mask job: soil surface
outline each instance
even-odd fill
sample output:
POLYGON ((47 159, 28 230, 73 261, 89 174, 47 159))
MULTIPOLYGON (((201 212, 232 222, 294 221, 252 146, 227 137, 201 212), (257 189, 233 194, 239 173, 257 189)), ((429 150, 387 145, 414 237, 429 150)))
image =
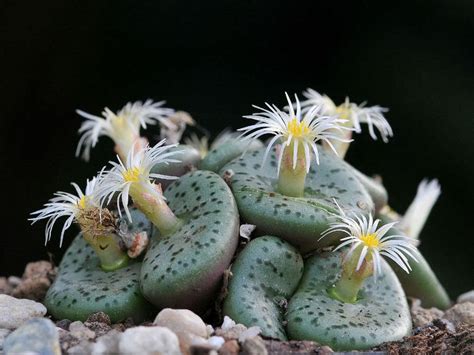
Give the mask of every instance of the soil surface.
MULTIPOLYGON (((423 309, 418 300, 411 300, 411 309, 415 327, 411 335, 397 342, 386 343, 362 353, 370 354, 474 354, 474 325, 465 323, 458 323, 453 320, 443 318, 444 312, 436 309, 423 309)), ((309 341, 280 341, 258 336, 253 339, 238 343, 237 339, 226 339, 226 344, 216 353, 221 354, 265 354, 265 349, 268 354, 332 354, 331 348, 309 341)), ((0 292, 19 298, 26 298, 41 302, 56 273, 56 268, 47 261, 29 263, 22 278, 14 277, 0 278, 0 292)), ((131 321, 127 321, 119 324, 111 324, 108 316, 102 313, 92 315, 83 325, 95 333, 94 338, 103 335, 112 330, 123 332, 128 328, 138 326, 131 321)), ((69 348, 79 343, 79 339, 72 337, 68 332, 64 332, 60 338, 62 352, 66 352, 69 348)), ((204 347, 196 347, 195 349, 191 348, 191 353, 202 354, 217 354, 204 347)), ((66 320, 59 320, 55 323, 59 328, 67 330, 72 321, 66 320)), ((153 324, 149 322, 141 325, 149 326, 153 324)), ((216 331, 219 335, 219 327, 216 331)))

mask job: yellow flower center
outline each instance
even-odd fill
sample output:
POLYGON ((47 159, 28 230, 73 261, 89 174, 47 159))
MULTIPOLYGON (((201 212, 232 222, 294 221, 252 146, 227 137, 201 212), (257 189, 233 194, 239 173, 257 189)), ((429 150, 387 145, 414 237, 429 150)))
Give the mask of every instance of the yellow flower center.
POLYGON ((122 174, 126 182, 138 182, 141 174, 142 173, 141 169, 137 167, 133 167, 133 168, 128 169, 122 174))
POLYGON ((336 108, 336 112, 339 116, 341 119, 345 119, 349 120, 350 119, 351 111, 351 106, 346 103, 344 103, 342 104, 336 108))
POLYGON ((119 116, 115 116, 111 121, 111 123, 119 129, 123 127, 124 126, 126 122, 126 118, 124 116, 120 115, 119 116))
POLYGON ((344 103, 337 107, 335 111, 337 115, 338 115, 340 119, 347 120, 347 122, 340 124, 347 127, 352 127, 353 124, 351 118, 351 107, 348 103, 344 103))
POLYGON ((361 235, 360 239, 363 243, 366 246, 370 248, 376 248, 380 246, 380 242, 376 235, 374 234, 367 234, 362 236, 361 235))
POLYGON ((294 118, 289 122, 288 127, 288 132, 296 138, 299 138, 307 135, 311 133, 311 129, 309 127, 306 122, 300 122, 295 118, 294 118))
POLYGON ((87 203, 86 198, 87 200, 86 196, 82 196, 80 200, 77 203, 78 207, 81 209, 85 209, 86 207, 86 201, 87 203))

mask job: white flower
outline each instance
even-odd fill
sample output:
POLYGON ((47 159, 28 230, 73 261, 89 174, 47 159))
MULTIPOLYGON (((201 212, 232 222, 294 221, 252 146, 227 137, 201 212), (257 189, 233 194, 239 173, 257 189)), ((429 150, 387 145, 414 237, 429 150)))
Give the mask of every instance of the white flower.
POLYGON ((303 95, 307 100, 301 101, 302 111, 305 112, 309 110, 313 106, 320 106, 322 113, 335 113, 337 107, 333 101, 325 94, 321 94, 313 89, 309 88, 303 92, 303 95))
POLYGON ((379 106, 365 107, 365 102, 358 105, 349 101, 349 98, 346 98, 345 102, 339 106, 336 106, 332 100, 328 96, 319 94, 318 92, 312 89, 308 88, 303 94, 307 99, 301 103, 304 112, 310 110, 312 106, 316 105, 321 107, 324 114, 331 115, 337 115, 341 118, 349 120, 357 133, 361 133, 361 123, 366 123, 368 126, 370 135, 375 141, 377 137, 374 130, 375 126, 378 130, 384 142, 388 142, 388 137, 393 137, 393 132, 391 127, 383 114, 389 109, 379 106))
POLYGON ((278 162, 278 171, 279 173, 284 151, 292 142, 294 147, 293 154, 293 169, 296 168, 298 150, 301 143, 304 150, 307 173, 309 172, 311 160, 311 150, 315 156, 317 164, 319 164, 319 158, 318 147, 316 143, 320 140, 326 142, 337 155, 337 153, 330 140, 337 140, 347 142, 351 141, 338 136, 335 131, 341 131, 348 128, 341 126, 346 120, 331 116, 320 115, 320 110, 319 106, 312 106, 303 116, 298 98, 296 95, 296 112, 287 93, 285 93, 288 103, 288 113, 280 110, 276 106, 265 103, 268 108, 262 108, 254 105, 253 107, 263 111, 244 117, 258 122, 238 130, 243 132, 241 136, 245 136, 249 139, 257 139, 262 136, 267 134, 274 135, 268 144, 264 156, 263 161, 265 161, 272 147, 278 139, 282 139, 283 143, 278 162))
POLYGON ((437 179, 429 180, 425 179, 421 181, 418 187, 416 195, 413 201, 408 208, 400 222, 399 227, 401 229, 410 237, 417 239, 421 230, 423 227, 429 215, 441 192, 441 188, 437 179))
POLYGON ((196 149, 199 153, 202 160, 205 156, 206 156, 209 150, 209 141, 208 137, 204 135, 200 139, 197 134, 193 133, 188 137, 184 138, 184 144, 185 144, 196 149))
POLYGON ((346 246, 351 246, 343 261, 347 261, 358 247, 363 246, 356 267, 356 271, 358 271, 366 257, 372 258, 374 265, 374 272, 375 276, 381 272, 381 256, 389 257, 392 260, 408 274, 411 270, 406 254, 417 262, 417 260, 412 253, 416 253, 417 249, 411 243, 408 237, 401 235, 391 235, 387 236, 386 234, 397 222, 389 223, 379 227, 380 219, 374 220, 370 213, 368 220, 364 215, 356 215, 355 213, 353 218, 346 215, 336 202, 340 214, 335 215, 338 221, 331 223, 329 228, 323 232, 320 239, 334 232, 341 232, 347 234, 347 237, 343 237, 340 244, 334 250, 338 250, 346 246))
POLYGON ((82 212, 91 207, 97 207, 97 203, 94 194, 96 186, 96 178, 93 178, 90 182, 88 179, 84 194, 76 183, 71 183, 76 192, 76 195, 66 192, 59 191, 54 194, 55 197, 51 198, 48 203, 45 204, 43 209, 30 213, 36 216, 29 219, 33 224, 38 221, 44 219, 48 219, 45 231, 45 243, 47 243, 51 238, 53 227, 57 220, 62 217, 67 217, 62 229, 60 240, 60 246, 62 245, 64 233, 78 217, 82 212))
POLYGON ((115 113, 106 107, 102 113, 102 117, 89 114, 81 110, 76 110, 77 113, 87 119, 82 124, 78 132, 81 136, 76 151, 76 156, 78 156, 83 148, 82 158, 86 160, 90 159, 90 149, 95 147, 100 136, 108 136, 118 145, 132 147, 134 142, 140 137, 140 128, 146 129, 147 125, 153 125, 158 122, 166 126, 172 126, 167 122, 168 116, 172 114, 175 110, 162 107, 165 101, 155 102, 149 99, 143 103, 139 101, 132 103, 127 103, 121 110, 115 113))
POLYGON ((145 190, 152 190, 156 188, 149 179, 177 179, 178 177, 159 174, 155 173, 151 173, 151 169, 156 165, 160 163, 178 163, 180 160, 170 159, 174 155, 179 154, 179 151, 166 152, 171 148, 178 145, 164 145, 166 140, 162 140, 152 147, 147 146, 135 152, 135 149, 131 149, 124 164, 117 155, 119 163, 111 161, 113 167, 109 170, 105 171, 104 169, 100 172, 98 185, 96 193, 101 205, 108 204, 114 197, 117 192, 117 208, 120 216, 122 216, 120 205, 121 204, 129 220, 131 221, 131 216, 128 208, 129 190, 135 183, 145 190))
POLYGON ((209 138, 205 135, 200 138, 194 133, 190 134, 190 136, 184 139, 184 143, 196 149, 200 152, 202 159, 207 155, 209 151, 213 150, 230 140, 239 138, 240 134, 228 128, 226 128, 217 135, 209 147, 209 138))

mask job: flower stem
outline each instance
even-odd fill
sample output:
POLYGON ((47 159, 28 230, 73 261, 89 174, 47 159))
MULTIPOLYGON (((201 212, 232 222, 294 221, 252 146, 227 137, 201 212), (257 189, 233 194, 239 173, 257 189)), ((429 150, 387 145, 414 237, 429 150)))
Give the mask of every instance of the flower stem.
POLYGON ((137 152, 144 148, 148 143, 147 138, 138 136, 133 136, 128 139, 124 139, 124 140, 116 143, 115 147, 115 151, 119 156, 122 162, 126 162, 128 154, 132 148, 136 152, 137 152))
POLYGON ((294 197, 303 197, 304 195, 305 180, 307 175, 306 168, 306 163, 303 145, 298 143, 296 159, 296 166, 294 166, 294 142, 292 141, 289 146, 285 147, 283 142, 282 149, 285 148, 283 154, 276 191, 284 195, 294 197))
POLYGON ((93 236, 89 234, 84 233, 84 239, 89 243, 96 253, 100 260, 101 264, 101 268, 105 271, 113 271, 121 268, 127 265, 129 258, 125 252, 121 248, 119 244, 117 236, 113 234, 104 235, 98 236, 93 236))
POLYGON ((129 192, 135 204, 158 229, 163 237, 171 234, 179 228, 183 224, 182 220, 176 217, 165 201, 162 193, 161 186, 154 184, 148 183, 144 186, 142 182, 132 184, 129 192))
POLYGON ((362 264, 357 271, 356 268, 362 248, 362 246, 357 248, 343 265, 343 270, 341 276, 334 286, 329 288, 328 292, 331 297, 346 303, 357 303, 359 292, 363 285, 366 278, 373 274, 373 262, 370 256, 366 256, 362 264))

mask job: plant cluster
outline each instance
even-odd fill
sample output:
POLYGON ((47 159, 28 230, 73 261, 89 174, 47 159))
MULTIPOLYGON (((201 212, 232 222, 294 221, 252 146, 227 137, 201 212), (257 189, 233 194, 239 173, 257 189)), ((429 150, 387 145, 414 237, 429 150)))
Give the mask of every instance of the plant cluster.
POLYGON ((187 127, 196 123, 189 114, 164 107, 164 103, 150 101, 130 103, 116 113, 105 107, 101 117, 77 110, 85 119, 78 131, 81 135, 76 154, 88 160, 101 135, 114 140, 117 158, 86 183, 84 191, 74 182, 75 193, 59 192, 40 210, 33 213, 32 222, 46 220, 45 241, 51 240, 57 220, 66 218, 59 237, 62 244, 65 230, 75 223, 81 232, 69 247, 60 265, 58 278, 48 292, 45 302, 50 313, 57 318, 84 320, 91 313, 104 310, 115 322, 132 316, 137 322, 145 319, 155 308, 187 308, 203 314, 217 298, 225 270, 231 267, 232 275, 222 307, 224 314, 248 326, 260 326, 264 335, 279 339, 314 340, 337 349, 366 349, 384 342, 400 339, 412 330, 406 296, 419 297, 426 306, 449 307, 449 298, 417 247, 419 234, 440 192, 437 181, 423 181, 413 202, 403 217, 389 208, 387 192, 379 180, 368 177, 345 161, 344 157, 355 137, 367 125, 370 137, 386 142, 394 134, 385 116, 387 108, 354 104, 347 99, 338 106, 327 96, 308 88, 302 101, 295 95, 293 100, 286 94, 287 106, 280 108, 275 105, 254 106, 257 112, 243 117, 252 121, 248 126, 221 134, 209 146, 209 137, 192 134, 182 139, 187 127), (256 228, 253 239, 239 248, 239 223, 253 224, 256 228), (159 125, 161 140, 151 145, 141 132, 152 125, 159 125))

